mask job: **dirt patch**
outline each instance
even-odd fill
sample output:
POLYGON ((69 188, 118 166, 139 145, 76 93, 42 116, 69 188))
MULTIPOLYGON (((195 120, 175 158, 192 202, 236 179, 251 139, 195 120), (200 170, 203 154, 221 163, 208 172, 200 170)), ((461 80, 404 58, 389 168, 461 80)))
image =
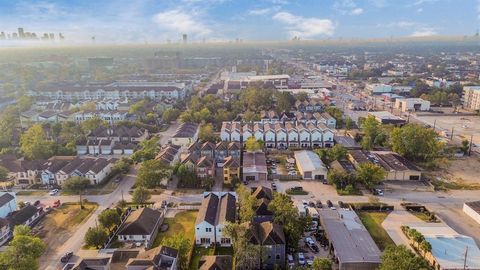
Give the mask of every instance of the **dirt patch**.
POLYGON ((466 184, 480 184, 480 178, 478 177, 480 174, 480 157, 472 156, 461 159, 450 160, 449 165, 446 169, 434 173, 434 176, 440 177, 444 180, 454 182, 466 184))
POLYGON ((68 239, 72 236, 78 225, 88 218, 98 206, 95 204, 86 204, 84 209, 81 210, 79 204, 63 204, 60 208, 54 209, 49 213, 45 217, 41 222, 34 227, 34 233, 43 240, 47 247, 44 254, 40 259, 40 265, 44 265, 68 239))

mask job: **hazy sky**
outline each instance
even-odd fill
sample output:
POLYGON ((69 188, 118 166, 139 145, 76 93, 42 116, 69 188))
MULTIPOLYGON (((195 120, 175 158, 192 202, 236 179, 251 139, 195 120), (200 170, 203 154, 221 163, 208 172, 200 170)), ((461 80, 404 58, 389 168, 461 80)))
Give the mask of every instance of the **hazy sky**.
POLYGON ((63 33, 72 42, 85 42, 95 35, 97 43, 164 42, 168 39, 178 41, 183 33, 187 33, 190 40, 231 40, 237 38, 248 40, 286 40, 298 35, 301 39, 349 38, 370 38, 445 35, 473 35, 478 27, 480 20, 480 0, 255 0, 108 0, 22 1, 0 0, 0 31, 11 32, 22 26, 26 31, 63 33))

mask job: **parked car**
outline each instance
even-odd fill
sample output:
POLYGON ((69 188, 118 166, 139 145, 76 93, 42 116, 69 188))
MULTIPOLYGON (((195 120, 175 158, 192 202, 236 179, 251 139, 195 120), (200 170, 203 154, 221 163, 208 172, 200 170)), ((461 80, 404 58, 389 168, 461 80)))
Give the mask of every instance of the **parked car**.
POLYGON ((163 200, 161 204, 161 208, 166 208, 167 204, 168 204, 166 200, 163 200))
POLYGON ((300 253, 297 254, 298 260, 298 264, 302 266, 305 265, 305 258, 304 254, 300 252, 300 253))
POLYGON ((293 256, 291 254, 287 254, 287 263, 289 268, 293 268, 295 265, 293 256))
POLYGON ((376 189, 375 191, 376 195, 380 196, 384 196, 384 194, 383 190, 379 189, 376 189))
POLYGON ((295 186, 290 189, 293 191, 303 191, 303 187, 299 186, 295 186))
POLYGON ((317 200, 316 203, 316 207, 319 208, 323 208, 323 205, 320 200, 317 200))
POLYGON ((61 262, 63 263, 67 263, 73 255, 73 252, 68 252, 61 257, 61 262))
POLYGON ((308 205, 311 207, 315 207, 315 203, 313 201, 309 201, 308 205))
POLYGON ((314 257, 312 256, 308 256, 307 255, 306 260, 307 265, 312 266, 313 264, 314 257))
POLYGON ((308 202, 306 200, 302 200, 303 207, 304 205, 305 207, 308 206, 308 202))
POLYGON ((49 193, 50 196, 52 196, 56 195, 59 191, 58 189, 52 189, 49 193))
POLYGON ((315 244, 315 242, 312 237, 305 237, 304 241, 306 245, 313 244, 315 244))
POLYGON ((61 204, 60 200, 57 200, 53 203, 53 207, 56 208, 60 206, 61 204))
POLYGON ((33 205, 34 206, 38 206, 40 203, 40 201, 38 200, 34 202, 33 205))
POLYGON ((329 208, 332 208, 333 207, 333 203, 329 200, 327 200, 326 203, 329 208))
POLYGON ((276 183, 271 183, 271 187, 273 191, 277 191, 277 187, 276 183))

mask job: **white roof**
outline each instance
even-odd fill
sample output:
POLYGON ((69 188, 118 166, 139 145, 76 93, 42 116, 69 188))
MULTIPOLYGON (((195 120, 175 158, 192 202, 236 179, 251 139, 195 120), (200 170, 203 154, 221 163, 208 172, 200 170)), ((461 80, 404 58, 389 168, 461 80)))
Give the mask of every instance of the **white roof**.
POLYGON ((437 224, 417 224, 410 226, 423 234, 425 238, 432 246, 432 254, 443 270, 444 269, 463 269, 464 267, 465 252, 468 249, 466 265, 466 269, 480 269, 480 250, 473 239, 471 237, 459 234, 451 228, 443 224, 437 224))
POLYGON ((325 166, 317 154, 312 151, 303 150, 301 151, 297 151, 294 153, 296 161, 298 166, 301 166, 302 171, 311 171, 326 170, 325 166))

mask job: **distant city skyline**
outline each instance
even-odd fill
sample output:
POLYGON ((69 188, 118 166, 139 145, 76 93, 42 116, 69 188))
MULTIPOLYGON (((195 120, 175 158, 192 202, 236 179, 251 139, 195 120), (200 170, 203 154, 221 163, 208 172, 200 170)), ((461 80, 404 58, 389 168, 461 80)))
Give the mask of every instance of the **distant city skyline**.
POLYGON ((161 1, 145 0, 134 1, 120 0, 95 1, 91 0, 57 1, 34 1, 30 0, 16 1, 0 0, 0 18, 3 32, 15 32, 20 27, 36 33, 64 33, 72 43, 87 43, 93 40, 97 43, 151 43, 184 42, 183 35, 188 35, 188 42, 245 40, 246 41, 299 39, 303 40, 363 38, 420 37, 440 35, 447 36, 474 35, 479 27, 480 17, 480 0, 407 0, 403 1, 385 0, 250 0, 243 1, 223 0, 165 0, 161 1))

